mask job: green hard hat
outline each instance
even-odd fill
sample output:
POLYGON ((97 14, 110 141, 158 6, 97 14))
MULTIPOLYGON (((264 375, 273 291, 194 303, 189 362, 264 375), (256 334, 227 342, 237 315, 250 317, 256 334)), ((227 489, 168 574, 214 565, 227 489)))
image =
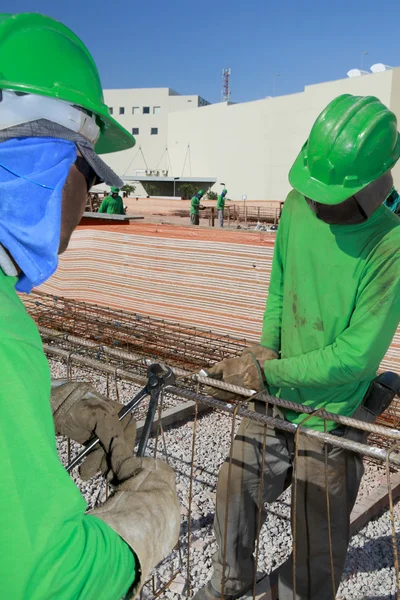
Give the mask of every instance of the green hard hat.
POLYGON ((323 111, 314 123, 308 139, 292 167, 289 174, 289 180, 292 187, 316 202, 331 205, 339 204, 358 192, 392 168, 400 157, 400 140, 397 128, 397 120, 395 114, 391 111, 374 96, 354 96, 346 94, 335 98, 323 111))
POLYGON ((101 134, 94 149, 98 154, 124 150, 134 146, 135 138, 110 116, 108 108, 104 103, 102 88, 97 68, 89 51, 79 38, 69 29, 61 23, 46 16, 34 13, 21 13, 19 14, 0 14, 0 89, 5 89, 55 98, 85 109, 97 117, 96 120, 101 129, 101 134))
POLYGON ((223 194, 227 194, 227 189, 224 188, 222 191, 223 194))
POLYGON ((197 195, 202 196, 204 195, 204 192, 201 188, 199 191, 198 189, 197 195))
POLYGON ((111 188, 111 192, 114 193, 119 193, 120 189, 117 187, 112 186, 111 188))

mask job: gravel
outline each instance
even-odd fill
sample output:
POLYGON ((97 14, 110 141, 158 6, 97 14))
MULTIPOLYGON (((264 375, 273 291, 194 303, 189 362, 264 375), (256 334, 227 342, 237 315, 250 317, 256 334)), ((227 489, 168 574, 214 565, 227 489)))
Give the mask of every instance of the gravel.
MULTIPOLYGON (((215 413, 207 413, 200 416, 197 423, 190 545, 190 569, 191 593, 204 585, 210 575, 213 554, 216 548, 212 527, 218 470, 228 454, 230 440, 231 416, 215 413)), ((352 538, 337 600, 390 600, 395 598, 395 577, 391 539, 391 525, 388 510, 382 516, 370 522, 352 538)), ((159 566, 155 574, 157 590, 171 578, 171 563, 182 571, 160 597, 176 600, 187 596, 187 585, 186 581, 188 544, 187 539, 193 423, 191 419, 165 431, 165 446, 169 462, 176 470, 178 492, 182 507, 182 519, 180 551, 175 550, 171 556, 159 566)), ((258 569, 260 574, 267 573, 284 562, 291 551, 290 506, 290 489, 276 503, 270 504, 266 523, 261 531, 258 569)), ((367 496, 376 485, 384 484, 386 480, 385 469, 366 462, 366 471, 360 487, 359 498, 367 496)), ((95 478, 88 482, 82 482, 75 471, 73 477, 90 507, 94 506, 100 490, 104 492, 104 485, 101 478, 95 478)), ((89 370, 73 367, 73 379, 91 381, 101 393, 106 393, 107 384, 105 376, 89 370)), ((119 400, 126 402, 139 390, 139 386, 119 381, 119 400)), ((50 360, 52 377, 66 377, 66 368, 60 361, 50 360)), ((57 443, 61 459, 65 465, 67 461, 67 441, 59 437, 57 443)), ((165 400, 166 406, 172 406, 182 401, 178 398, 168 395, 165 400)), ((147 599, 154 597, 148 586, 144 591, 143 598, 147 599)), ((151 455, 154 450, 154 440, 150 440, 147 453, 151 455)), ((115 384, 109 386, 110 397, 115 398, 115 384)), ((79 450, 78 445, 71 443, 72 455, 79 450)), ((159 439, 158 450, 164 455, 163 442, 159 439)), ((395 507, 396 518, 400 519, 400 507, 395 507)), ((237 418, 237 428, 240 422, 237 418)))

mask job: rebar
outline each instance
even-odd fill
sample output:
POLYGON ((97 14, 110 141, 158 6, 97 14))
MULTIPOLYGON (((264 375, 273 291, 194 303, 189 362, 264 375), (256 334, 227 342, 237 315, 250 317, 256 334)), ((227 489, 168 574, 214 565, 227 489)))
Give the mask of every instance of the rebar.
MULTIPOLYGON (((295 434, 298 428, 297 424, 274 417, 266 416, 246 408, 240 407, 237 411, 234 406, 225 402, 184 389, 173 386, 168 386, 167 391, 193 401, 197 401, 210 407, 216 409, 232 414, 236 412, 237 415, 251 419, 270 426, 270 427, 295 434)), ((365 456, 384 462, 386 458, 386 450, 371 446, 305 427, 301 429, 301 434, 307 436, 343 449, 352 451, 365 456)), ((390 458, 390 464, 394 466, 400 466, 400 455, 395 455, 390 458)), ((322 416, 320 411, 318 416, 322 416)))
MULTIPOLYGON (((178 367, 172 367, 172 370, 177 377, 191 378, 196 382, 212 387, 232 392, 234 394, 248 398, 255 398, 282 408, 310 415, 314 410, 308 406, 272 396, 265 391, 259 392, 199 375, 178 367)), ((49 337, 54 341, 64 340, 73 344, 90 349, 97 350, 116 359, 127 361, 131 363, 135 362, 139 365, 147 366, 153 361, 140 355, 95 343, 89 340, 44 327, 38 327, 43 336, 49 337)), ((344 426, 357 428, 381 436, 387 439, 400 440, 400 430, 382 425, 359 421, 350 417, 339 415, 322 410, 319 414, 321 418, 332 421, 344 426)), ((133 377, 132 373, 115 367, 107 369, 107 365, 97 362, 93 359, 75 354, 71 354, 75 362, 84 365, 102 370, 115 376, 121 376, 137 383, 143 383, 146 379, 140 375, 133 377)), ((66 356, 66 351, 44 342, 45 352, 62 357, 66 356)))
POLYGON ((23 300, 28 311, 39 326, 60 331, 117 349, 140 354, 159 360, 165 360, 171 365, 193 369, 212 364, 229 356, 238 356, 247 345, 246 339, 237 339, 227 335, 217 335, 212 332, 153 317, 46 294, 34 291, 23 300))

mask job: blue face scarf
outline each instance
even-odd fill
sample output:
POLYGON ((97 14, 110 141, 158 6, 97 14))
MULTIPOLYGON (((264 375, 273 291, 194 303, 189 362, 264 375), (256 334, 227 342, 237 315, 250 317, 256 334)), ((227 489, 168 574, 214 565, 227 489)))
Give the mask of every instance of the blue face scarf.
POLYGON ((0 144, 0 242, 8 251, 21 270, 15 290, 28 293, 49 278, 56 270, 58 263, 58 251, 60 240, 62 190, 71 167, 76 159, 77 151, 74 142, 53 138, 20 138, 8 140, 0 144))

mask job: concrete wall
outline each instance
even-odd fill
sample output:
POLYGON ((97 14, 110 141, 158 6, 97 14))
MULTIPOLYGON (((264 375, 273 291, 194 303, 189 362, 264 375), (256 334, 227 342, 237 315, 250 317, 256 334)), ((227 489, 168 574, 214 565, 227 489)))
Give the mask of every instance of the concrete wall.
MULTIPOLYGON (((398 120, 400 130, 400 68, 392 70, 392 85, 391 94, 390 107, 396 115, 398 120)), ((395 182, 398 188, 400 188, 400 160, 393 170, 393 174, 395 182)))
MULTIPOLYGON (((400 121, 400 68, 384 72, 308 86, 301 93, 232 105, 222 103, 204 106, 204 102, 199 96, 181 96, 168 89, 126 90, 105 90, 106 102, 114 108, 114 116, 129 129, 137 125, 140 130, 135 149, 113 155, 106 155, 105 159, 119 174, 136 175, 138 170, 151 169, 168 169, 170 175, 193 177, 217 177, 218 181, 213 190, 218 191, 222 182, 226 184, 229 197, 236 200, 245 195, 254 200, 283 200, 289 191, 288 172, 309 133, 311 126, 324 107, 335 97, 344 93, 356 95, 376 95, 396 113, 400 121), (151 115, 132 115, 132 106, 150 106, 151 115), (158 136, 150 136, 150 127, 159 127, 158 136), (153 106, 161 106, 160 114, 153 115, 153 106), (118 107, 125 105, 125 115, 118 115, 118 107), (147 162, 147 168, 139 149, 140 145, 147 162)), ((400 187, 400 164, 394 170, 396 184, 400 187)))
MULTIPOLYGON (((174 171, 181 164, 188 145, 190 145, 192 175, 205 176, 211 174, 218 177, 217 190, 221 181, 225 183, 231 198, 238 199, 244 194, 254 199, 284 200, 289 190, 288 173, 292 164, 308 135, 313 122, 330 100, 343 93, 358 95, 375 95, 400 114, 400 69, 366 76, 346 79, 306 87, 302 93, 233 105, 220 104, 208 106, 199 111, 187 113, 171 113, 168 118, 168 146, 174 171)), ((400 172, 397 168, 396 176, 400 186, 400 172)))

